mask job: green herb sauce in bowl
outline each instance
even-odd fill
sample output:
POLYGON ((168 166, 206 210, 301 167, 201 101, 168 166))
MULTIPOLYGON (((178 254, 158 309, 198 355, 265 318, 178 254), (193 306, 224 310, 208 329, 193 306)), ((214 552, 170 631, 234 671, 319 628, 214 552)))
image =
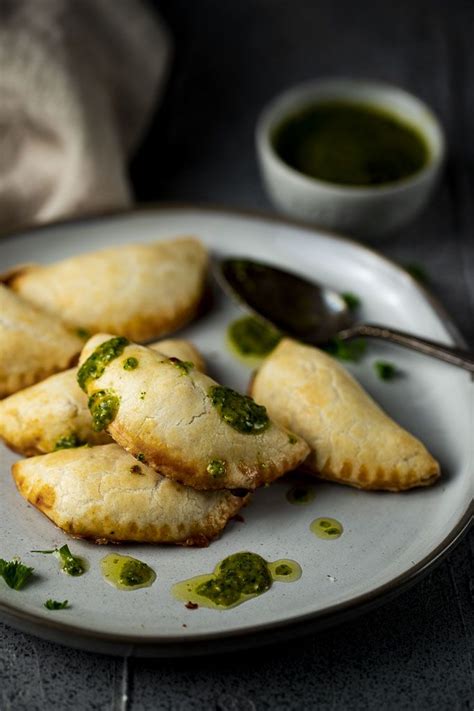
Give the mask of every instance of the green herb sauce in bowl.
POLYGON ((303 84, 290 89, 274 99, 262 112, 256 127, 256 146, 262 177, 270 199, 277 208, 288 215, 318 226, 349 233, 364 238, 379 237, 392 233, 414 219, 425 206, 437 182, 445 156, 445 141, 442 127, 430 108, 419 99, 400 88, 375 81, 338 78, 329 78, 303 84))
POLYGON ((282 159, 291 167, 310 177, 331 183, 356 186, 372 186, 399 181, 417 173, 425 166, 429 157, 429 148, 423 136, 414 126, 375 106, 347 101, 327 101, 310 106, 283 120, 275 130, 273 140, 275 149, 282 159))

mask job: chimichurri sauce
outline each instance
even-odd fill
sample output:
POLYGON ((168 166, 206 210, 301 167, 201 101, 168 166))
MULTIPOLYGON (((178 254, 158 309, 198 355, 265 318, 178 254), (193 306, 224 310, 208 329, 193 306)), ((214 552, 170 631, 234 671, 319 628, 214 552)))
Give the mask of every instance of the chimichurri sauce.
POLYGON ((222 419, 234 429, 243 434, 257 434, 263 431, 269 427, 270 421, 265 407, 257 404, 251 397, 245 396, 227 387, 215 385, 211 387, 208 394, 211 400, 212 405, 216 408, 222 419))
POLYGON ((54 451, 64 449, 75 448, 83 446, 87 443, 80 439, 76 433, 72 432, 59 438, 56 442, 54 446, 54 451))
POLYGON ((332 183, 353 186, 372 186, 399 181, 420 171, 429 160, 429 151, 425 140, 415 127, 400 120, 389 112, 369 104, 340 101, 330 101, 310 106, 286 120, 276 129, 273 139, 276 151, 287 164, 310 177, 332 183))
POLYGON ((214 459, 209 462, 206 468, 207 472, 214 478, 217 478, 225 476, 227 470, 227 466, 225 461, 218 459, 214 459))
POLYGON ((92 428, 96 431, 103 431, 115 418, 119 409, 120 403, 119 397, 110 389, 107 390, 100 390, 93 393, 88 400, 88 405, 92 418, 92 428))
POLYGON ((173 586, 172 593, 178 600, 214 609, 229 609, 265 592, 271 587, 274 581, 285 582, 293 582, 299 579, 302 573, 301 568, 295 561, 285 559, 270 563, 257 554, 249 552, 241 552, 229 556, 219 563, 212 574, 202 575, 183 581, 173 586))
POLYGON ((156 575, 153 569, 145 563, 130 556, 111 553, 102 559, 101 564, 102 572, 106 581, 113 585, 120 590, 134 590, 151 586, 156 579, 156 575))
POLYGON ((241 358, 248 360, 264 358, 267 355, 276 347, 281 339, 281 333, 269 324, 258 318, 251 316, 245 316, 236 320, 229 325, 227 333, 228 342, 233 352, 241 358))
POLYGON ((102 375, 107 365, 113 360, 120 356, 125 348, 129 343, 128 339, 121 337, 114 337, 99 345, 80 367, 77 374, 78 385, 86 392, 88 384, 102 375))
POLYGON ((170 357, 169 360, 178 370, 180 370, 182 375, 188 375, 190 371, 194 368, 194 364, 189 361, 182 361, 181 359, 174 357, 170 357))

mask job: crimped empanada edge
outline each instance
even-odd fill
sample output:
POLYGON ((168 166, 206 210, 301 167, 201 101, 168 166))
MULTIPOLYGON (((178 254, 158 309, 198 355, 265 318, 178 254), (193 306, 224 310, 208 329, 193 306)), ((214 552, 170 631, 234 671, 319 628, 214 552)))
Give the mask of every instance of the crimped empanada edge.
MULTIPOLYGON (((151 538, 126 535, 126 529, 120 534, 120 525, 115 525, 114 537, 104 536, 102 532, 95 534, 91 531, 87 532, 61 526, 53 517, 55 490, 50 484, 46 484, 35 497, 29 497, 22 484, 22 459, 12 465, 12 476, 19 492, 24 499, 39 511, 60 530, 75 539, 84 540, 100 545, 111 543, 117 544, 134 543, 164 544, 188 547, 205 547, 222 534, 227 524, 250 500, 250 493, 243 497, 233 496, 230 492, 226 492, 226 498, 219 506, 212 510, 207 517, 195 527, 195 531, 180 539, 166 538, 166 535, 151 538)), ((162 526, 163 531, 168 526, 162 526)))

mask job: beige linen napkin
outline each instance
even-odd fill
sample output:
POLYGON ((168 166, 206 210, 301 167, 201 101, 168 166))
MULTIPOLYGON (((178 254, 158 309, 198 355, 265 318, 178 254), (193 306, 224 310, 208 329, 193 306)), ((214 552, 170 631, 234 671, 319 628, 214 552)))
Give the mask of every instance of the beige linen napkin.
POLYGON ((128 205, 131 199, 126 170, 127 158, 137 145, 162 88, 170 52, 169 36, 159 20, 140 0, 0 0, 0 229, 44 222, 80 213, 90 213, 128 205))

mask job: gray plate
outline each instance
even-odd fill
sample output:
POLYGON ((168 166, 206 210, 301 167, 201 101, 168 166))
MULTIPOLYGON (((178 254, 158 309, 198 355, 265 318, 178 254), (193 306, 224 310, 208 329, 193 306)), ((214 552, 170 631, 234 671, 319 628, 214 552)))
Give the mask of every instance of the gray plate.
MULTIPOLYGON (((284 497, 289 484, 279 483, 259 492, 244 513, 245 523, 231 522, 222 538, 203 550, 141 545, 123 546, 120 550, 148 562, 157 572, 157 582, 149 589, 121 593, 103 582, 98 563, 108 550, 85 542, 69 541, 72 549, 90 560, 90 570, 83 578, 71 579, 59 572, 54 558, 31 555, 29 550, 56 547, 69 539, 18 495, 8 471, 16 456, 1 446, 0 557, 18 556, 37 570, 38 578, 21 592, 12 591, 0 581, 0 613, 6 622, 46 638, 95 651, 145 655, 185 655, 258 644, 345 619, 347 615, 367 608, 413 582, 445 553, 468 525, 472 498, 472 423, 473 389, 469 374, 403 350, 373 342, 363 362, 349 368, 390 415, 423 440, 442 464, 443 478, 435 487, 401 494, 369 493, 326 483, 316 483, 316 498, 307 506, 291 506, 284 497), (243 549, 257 552, 267 559, 292 558, 302 564, 303 576, 296 584, 275 584, 268 593, 229 611, 188 610, 169 593, 174 582, 211 570, 221 558, 243 549), (318 516, 333 516, 344 524, 344 535, 335 541, 322 541, 310 533, 309 524, 318 516), (380 357, 392 361, 405 373, 401 379, 388 383, 377 380, 372 362, 380 357), (42 605, 49 598, 70 600, 70 610, 49 612, 42 605)), ((216 256, 241 254, 280 265, 344 291, 353 291, 362 298, 364 318, 453 344, 453 325, 408 274, 377 254, 348 240, 280 220, 194 207, 168 207, 54 226, 8 238, 0 242, 1 270, 24 261, 49 262, 86 251, 115 244, 168 238, 180 234, 196 234, 216 256)), ((194 341, 207 359, 214 378, 245 391, 251 372, 228 352, 224 338, 227 324, 242 312, 217 292, 213 311, 179 334, 194 341)))

